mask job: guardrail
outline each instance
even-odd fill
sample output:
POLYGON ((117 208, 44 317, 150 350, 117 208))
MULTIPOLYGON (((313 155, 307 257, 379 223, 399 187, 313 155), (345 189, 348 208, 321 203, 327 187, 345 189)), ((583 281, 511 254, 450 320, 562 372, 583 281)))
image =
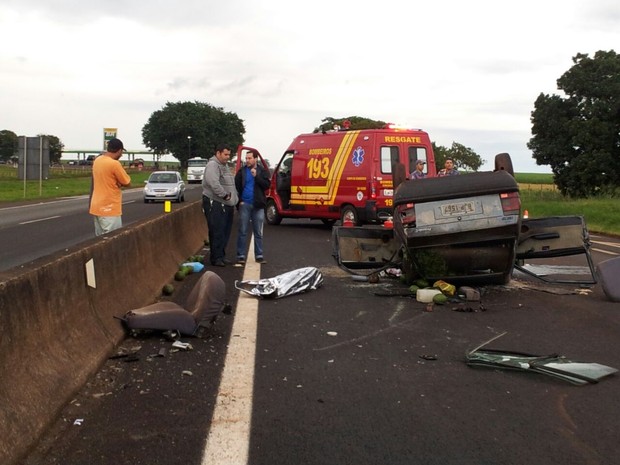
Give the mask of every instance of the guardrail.
POLYGON ((39 260, 28 270, 0 272, 0 404, 0 463, 7 465, 18 463, 56 418, 65 404, 99 368, 113 349, 124 337, 123 329, 114 316, 122 316, 129 310, 147 305, 156 301, 164 284, 170 282, 180 263, 200 249, 208 235, 200 201, 195 201, 155 219, 150 219, 84 243, 81 249, 69 254, 61 252, 39 260))

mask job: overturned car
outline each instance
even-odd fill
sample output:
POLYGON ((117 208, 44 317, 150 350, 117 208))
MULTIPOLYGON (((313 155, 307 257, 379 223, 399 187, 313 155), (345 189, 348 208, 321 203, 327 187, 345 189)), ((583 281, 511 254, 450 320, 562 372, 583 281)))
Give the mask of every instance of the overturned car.
POLYGON ((393 229, 384 227, 335 227, 333 231, 334 245, 334 256, 340 265, 350 269, 378 268, 390 263, 399 262, 409 282, 420 276, 430 281, 443 280, 458 283, 504 284, 509 281, 515 268, 528 272, 522 265, 525 260, 585 253, 593 279, 578 283, 595 284, 593 265, 589 252, 590 242, 583 218, 579 216, 527 219, 522 217, 519 187, 513 175, 512 165, 509 154, 496 155, 494 171, 470 173, 454 176, 408 180, 395 184, 393 203, 393 229))
POLYGON ((458 279, 472 281, 482 278, 487 282, 504 283, 508 281, 512 272, 521 222, 519 189, 514 177, 504 170, 492 172, 481 172, 448 177, 424 179, 402 183, 396 191, 394 197, 394 230, 407 255, 405 262, 413 270, 407 270, 431 279, 458 279))

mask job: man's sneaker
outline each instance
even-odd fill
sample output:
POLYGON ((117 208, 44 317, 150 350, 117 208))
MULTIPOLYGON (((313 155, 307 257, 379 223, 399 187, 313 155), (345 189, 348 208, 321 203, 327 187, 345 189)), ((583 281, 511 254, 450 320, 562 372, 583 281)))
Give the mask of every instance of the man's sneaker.
POLYGON ((218 260, 212 264, 213 266, 224 267, 226 266, 225 262, 222 260, 218 260))
POLYGON ((266 262, 266 260, 261 256, 262 257, 257 257, 256 260, 257 263, 265 264, 266 262))
POLYGON ((246 261, 244 257, 241 257, 237 258, 237 264, 245 264, 246 261))
POLYGON ((225 258, 221 260, 223 261, 225 265, 231 265, 232 263, 231 261, 225 258))

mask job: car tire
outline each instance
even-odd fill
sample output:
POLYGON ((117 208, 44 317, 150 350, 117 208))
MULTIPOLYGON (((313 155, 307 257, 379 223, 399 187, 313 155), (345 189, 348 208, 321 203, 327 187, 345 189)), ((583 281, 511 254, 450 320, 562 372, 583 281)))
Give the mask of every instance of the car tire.
POLYGON ((500 153, 495 156, 495 167, 494 171, 498 171, 502 170, 507 171, 510 175, 514 177, 514 171, 510 155, 507 153, 500 153))
POLYGON ((506 285, 511 281, 512 275, 512 268, 508 271, 504 272, 501 276, 496 278, 490 282, 491 284, 500 285, 506 285))
POLYGON ((357 211, 352 205, 347 205, 342 208, 341 215, 341 222, 343 226, 346 220, 351 221, 354 226, 359 226, 360 223, 357 211))
POLYGON ((273 200, 268 200, 265 210, 265 216, 266 220, 269 225, 279 225, 283 219, 278 212, 276 204, 273 200))

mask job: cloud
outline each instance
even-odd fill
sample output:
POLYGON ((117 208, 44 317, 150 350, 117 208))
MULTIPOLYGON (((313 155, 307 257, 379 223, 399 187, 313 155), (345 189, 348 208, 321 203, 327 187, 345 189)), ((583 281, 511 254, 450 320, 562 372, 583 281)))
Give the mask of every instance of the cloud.
POLYGON ((0 5, 0 43, 12 45, 0 48, 0 128, 27 135, 42 133, 58 135, 68 148, 99 146, 103 127, 117 127, 129 147, 142 149, 141 130, 152 113, 172 101, 202 101, 235 113, 245 121, 247 142, 276 160, 298 133, 312 131, 325 116, 359 116, 414 125, 429 131, 432 139, 445 146, 455 141, 486 153, 514 151, 517 171, 539 170, 525 145, 531 136, 530 114, 539 93, 557 93, 556 80, 571 67, 573 55, 611 49, 620 39, 617 8, 610 0, 550 0, 546 2, 524 0, 517 4, 447 0, 423 3, 397 0, 374 4, 318 0, 303 6, 284 0, 261 2, 234 0, 218 3, 190 0, 175 3, 161 0, 114 0, 96 4, 71 0, 7 0, 0 5))

